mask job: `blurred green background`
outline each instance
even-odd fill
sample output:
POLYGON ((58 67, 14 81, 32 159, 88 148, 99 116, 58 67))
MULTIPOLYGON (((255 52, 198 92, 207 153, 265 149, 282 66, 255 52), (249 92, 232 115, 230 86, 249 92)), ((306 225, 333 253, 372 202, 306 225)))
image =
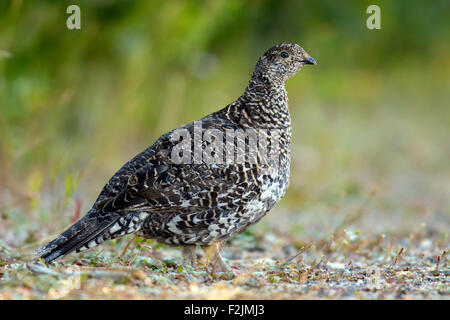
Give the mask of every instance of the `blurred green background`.
POLYGON ((305 68, 287 83, 291 113, 293 119, 292 176, 287 196, 274 211, 299 218, 300 231, 303 217, 318 218, 320 212, 325 212, 319 223, 332 219, 335 210, 344 210, 372 195, 372 220, 382 222, 381 216, 400 217, 396 224, 387 223, 382 227, 395 229, 407 224, 408 217, 433 220, 438 225, 448 226, 450 183, 450 80, 450 1, 436 1, 252 1, 223 0, 213 1, 50 1, 0 0, 0 217, 0 228, 7 226, 21 242, 31 241, 29 230, 40 232, 56 232, 72 221, 77 204, 83 213, 92 203, 108 178, 125 162, 151 144, 163 133, 215 111, 233 101, 243 92, 258 57, 269 47, 282 42, 298 42, 318 62, 317 66, 305 68), (66 8, 74 2, 81 7, 81 30, 68 30, 66 8), (371 3, 381 6, 381 30, 368 30, 366 9, 371 3))

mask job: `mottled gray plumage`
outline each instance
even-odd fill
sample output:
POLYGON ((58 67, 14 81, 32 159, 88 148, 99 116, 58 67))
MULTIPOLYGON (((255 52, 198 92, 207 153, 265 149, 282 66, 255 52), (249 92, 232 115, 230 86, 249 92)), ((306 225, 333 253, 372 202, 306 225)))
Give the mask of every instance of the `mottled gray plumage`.
MULTIPOLYGON (((73 251, 80 251, 90 248, 107 240, 135 232, 144 237, 156 239, 163 243, 183 246, 183 255, 192 261, 195 257, 193 251, 196 245, 200 245, 212 252, 212 262, 222 270, 226 268, 219 255, 220 242, 244 230, 261 219, 283 197, 289 181, 291 125, 284 83, 306 64, 315 64, 314 60, 297 44, 280 44, 269 49, 258 61, 248 86, 242 96, 228 106, 201 119, 202 130, 215 128, 220 131, 241 129, 276 130, 279 134, 279 163, 224 163, 176 164, 170 154, 179 141, 173 138, 172 131, 162 136, 151 146, 124 165, 106 184, 93 206, 84 217, 40 250, 39 255, 48 263, 73 251)), ((191 123, 181 127, 191 133, 195 134, 195 124, 191 123)))

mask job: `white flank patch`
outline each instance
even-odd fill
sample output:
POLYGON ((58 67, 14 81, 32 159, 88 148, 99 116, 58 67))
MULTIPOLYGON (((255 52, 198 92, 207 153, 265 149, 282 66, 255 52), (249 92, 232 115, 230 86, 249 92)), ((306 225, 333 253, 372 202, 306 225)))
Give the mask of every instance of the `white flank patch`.
POLYGON ((265 210, 264 206, 264 202, 263 202, 259 199, 256 198, 247 203, 247 209, 246 214, 254 216, 256 214, 261 212, 265 210))
MULTIPOLYGON (((264 200, 272 197, 272 195, 277 193, 280 186, 279 182, 276 182, 272 183, 265 188, 267 188, 261 195, 261 200, 264 200)), ((263 188, 264 190, 264 187, 263 188)))
POLYGON ((181 207, 189 207, 190 205, 190 200, 186 200, 182 202, 181 207))
POLYGON ((121 228, 118 222, 116 222, 110 229, 109 231, 111 235, 112 234, 120 230, 121 228))
POLYGON ((196 216, 195 215, 192 221, 194 224, 197 224, 202 222, 206 220, 207 219, 201 219, 196 216))
POLYGON ((139 215, 139 219, 142 220, 143 220, 147 218, 149 214, 145 212, 141 212, 139 215))
POLYGON ((177 226, 176 226, 178 222, 183 221, 183 219, 179 216, 175 216, 174 218, 170 220, 167 224, 167 226, 170 231, 175 233, 178 234, 180 233, 180 231, 177 226))
POLYGON ((218 236, 221 235, 220 229, 218 225, 217 224, 213 224, 209 226, 208 229, 210 232, 210 234, 213 238, 218 236))

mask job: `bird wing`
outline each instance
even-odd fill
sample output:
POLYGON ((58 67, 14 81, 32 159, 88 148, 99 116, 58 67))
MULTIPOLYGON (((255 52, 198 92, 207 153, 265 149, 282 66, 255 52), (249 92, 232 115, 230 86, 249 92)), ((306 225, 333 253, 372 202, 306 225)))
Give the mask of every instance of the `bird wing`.
POLYGON ((102 200, 95 205, 96 209, 103 212, 114 212, 122 215, 135 210, 163 213, 186 211, 199 211, 217 206, 220 200, 224 202, 240 199, 246 194, 249 199, 257 193, 256 186, 248 183, 247 175, 256 175, 256 167, 245 170, 243 165, 239 168, 234 164, 210 167, 206 165, 159 164, 155 165, 149 164, 133 173, 129 178, 126 187, 116 195, 102 200))
MULTIPOLYGON (((232 164, 228 163, 208 165, 204 163, 200 164, 177 164, 173 163, 170 156, 173 147, 178 143, 171 140, 169 132, 156 141, 154 145, 133 159, 117 172, 103 190, 94 207, 103 212, 113 212, 123 214, 137 209, 142 211, 159 212, 176 212, 194 207, 198 210, 210 208, 217 204, 217 200, 222 193, 238 196, 248 192, 253 193, 255 186, 248 183, 248 175, 256 176, 257 167, 240 164, 232 164)), ((200 120, 204 129, 216 128, 223 132, 226 128, 235 129, 237 128, 228 122, 218 121, 214 113, 200 120)), ((194 123, 183 126, 193 136, 194 123)))

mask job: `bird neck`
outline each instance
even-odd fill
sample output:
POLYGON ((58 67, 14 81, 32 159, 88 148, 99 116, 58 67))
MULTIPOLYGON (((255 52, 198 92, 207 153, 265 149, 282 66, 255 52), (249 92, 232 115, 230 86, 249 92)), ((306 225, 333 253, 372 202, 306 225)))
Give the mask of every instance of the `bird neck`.
POLYGON ((288 97, 283 83, 275 81, 261 75, 257 75, 253 74, 248 86, 242 96, 236 102, 236 109, 240 123, 247 123, 252 126, 256 126, 262 128, 290 128, 291 124, 288 106, 288 97))

